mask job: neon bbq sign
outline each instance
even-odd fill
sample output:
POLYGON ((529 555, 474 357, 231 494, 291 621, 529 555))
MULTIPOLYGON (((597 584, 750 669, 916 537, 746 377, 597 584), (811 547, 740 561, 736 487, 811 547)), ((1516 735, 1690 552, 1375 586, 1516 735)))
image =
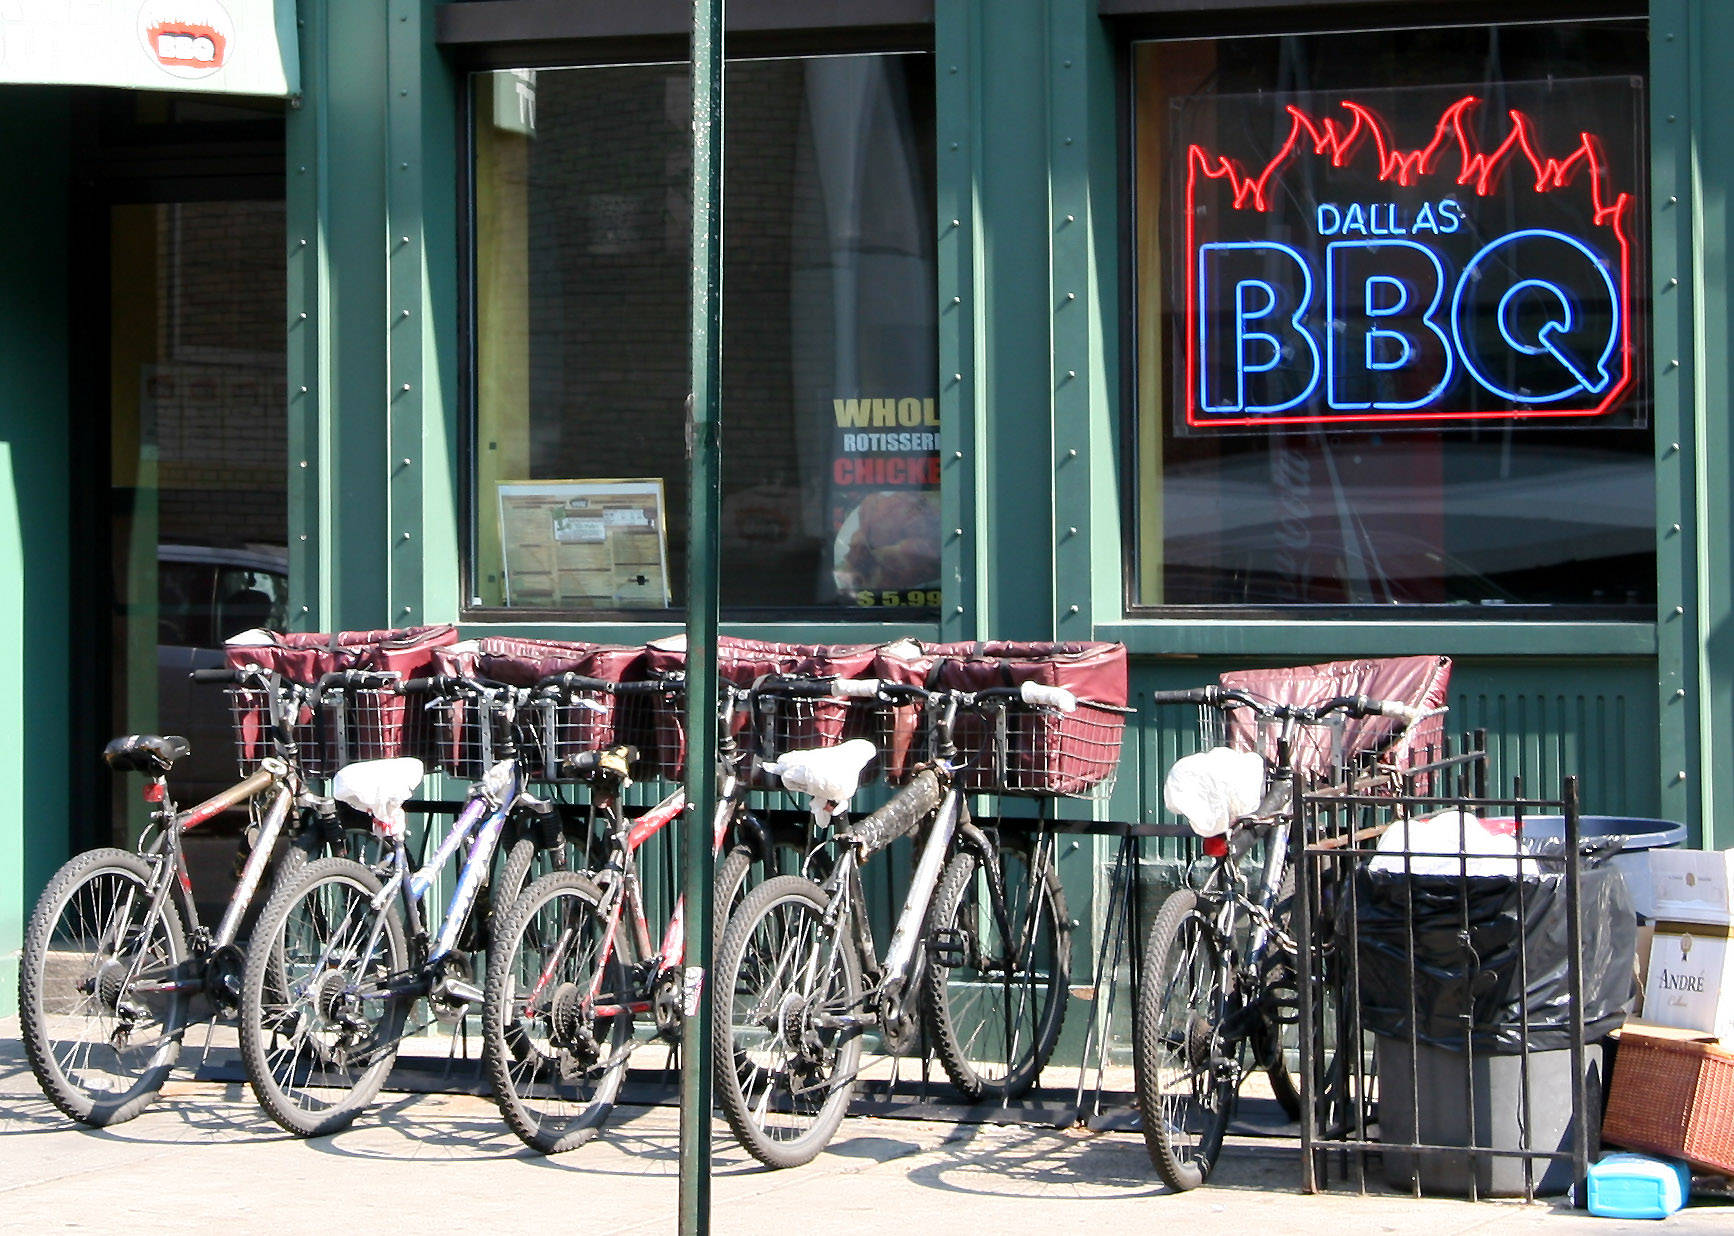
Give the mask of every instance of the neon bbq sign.
POLYGON ((1500 87, 1500 108, 1478 93, 1429 90, 1376 90, 1312 111, 1290 103, 1272 126, 1270 96, 1216 96, 1208 113, 1177 112, 1184 163, 1184 256, 1173 293, 1178 302, 1175 377, 1183 433, 1288 425, 1433 426, 1464 422, 1635 424, 1639 373, 1634 347, 1635 203, 1633 193, 1637 86, 1624 78, 1500 87), (1256 132, 1256 110, 1280 142, 1258 170, 1185 132, 1256 132), (1580 127, 1571 147, 1549 148, 1534 112, 1568 120, 1611 116, 1612 143, 1580 127), (1424 146, 1399 146, 1390 114, 1427 116, 1424 146), (1625 166, 1610 166, 1610 145, 1625 166))

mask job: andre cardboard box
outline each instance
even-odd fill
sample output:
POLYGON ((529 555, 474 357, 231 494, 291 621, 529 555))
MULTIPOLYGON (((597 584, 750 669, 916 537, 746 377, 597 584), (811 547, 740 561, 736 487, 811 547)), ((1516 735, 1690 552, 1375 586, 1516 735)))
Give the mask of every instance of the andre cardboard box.
POLYGON ((1734 1042, 1734 925, 1664 922, 1656 923, 1649 953, 1642 1012, 1645 1021, 1671 1027, 1709 1033, 1726 1042, 1734 1042))
POLYGON ((1647 852, 1655 905, 1654 918, 1668 922, 1728 925, 1734 921, 1734 850, 1716 851, 1656 848, 1647 852))

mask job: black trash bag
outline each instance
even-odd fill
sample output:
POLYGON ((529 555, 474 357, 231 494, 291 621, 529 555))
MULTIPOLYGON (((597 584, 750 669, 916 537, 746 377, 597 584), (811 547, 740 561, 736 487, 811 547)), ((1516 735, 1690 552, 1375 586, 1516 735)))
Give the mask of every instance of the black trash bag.
MULTIPOLYGON (((1461 1052, 1509 1054, 1571 1047, 1567 901, 1562 840, 1550 839, 1524 848, 1532 858, 1549 859, 1538 874, 1503 876, 1415 875, 1398 871, 1374 873, 1363 865, 1355 876, 1355 896, 1337 904, 1339 936, 1352 928, 1357 932, 1361 1011, 1364 1027, 1376 1034, 1407 1041, 1413 1009, 1416 1041, 1461 1052), (1528 1011, 1528 1042, 1524 1043, 1523 1016, 1528 1011), (1408 944, 1413 926, 1413 970, 1408 944), (1522 986, 1526 961, 1528 990, 1522 986)), ((1623 1024, 1634 995, 1635 911, 1622 874, 1607 860, 1618 846, 1591 849, 1581 862, 1583 977, 1585 1042, 1595 1043, 1623 1024)))

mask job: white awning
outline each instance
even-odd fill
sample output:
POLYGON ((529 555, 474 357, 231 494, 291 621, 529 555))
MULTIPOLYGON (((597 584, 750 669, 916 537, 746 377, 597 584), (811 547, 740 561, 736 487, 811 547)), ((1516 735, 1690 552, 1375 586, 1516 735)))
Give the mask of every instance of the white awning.
POLYGON ((295 0, 0 0, 0 83, 70 84, 288 97, 299 91, 295 0))

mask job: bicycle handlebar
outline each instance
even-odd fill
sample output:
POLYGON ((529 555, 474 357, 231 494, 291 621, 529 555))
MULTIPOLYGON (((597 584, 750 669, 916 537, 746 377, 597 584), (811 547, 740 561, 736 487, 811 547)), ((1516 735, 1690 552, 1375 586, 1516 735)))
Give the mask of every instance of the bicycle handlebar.
POLYGON ((1363 695, 1338 696, 1315 704, 1283 703, 1262 698, 1240 689, 1221 686, 1210 686, 1192 689, 1154 692, 1150 697, 1153 704, 1188 704, 1213 706, 1225 711, 1238 707, 1247 707, 1270 719, 1294 719, 1303 723, 1314 723, 1338 711, 1353 717, 1386 716, 1400 721, 1407 729, 1430 717, 1445 714, 1446 708, 1426 709, 1401 701, 1379 699, 1363 695))
POLYGON ((402 676, 394 672, 349 669, 323 674, 313 688, 314 697, 320 697, 333 690, 340 691, 350 689, 364 690, 371 689, 381 689, 398 683, 402 676))

